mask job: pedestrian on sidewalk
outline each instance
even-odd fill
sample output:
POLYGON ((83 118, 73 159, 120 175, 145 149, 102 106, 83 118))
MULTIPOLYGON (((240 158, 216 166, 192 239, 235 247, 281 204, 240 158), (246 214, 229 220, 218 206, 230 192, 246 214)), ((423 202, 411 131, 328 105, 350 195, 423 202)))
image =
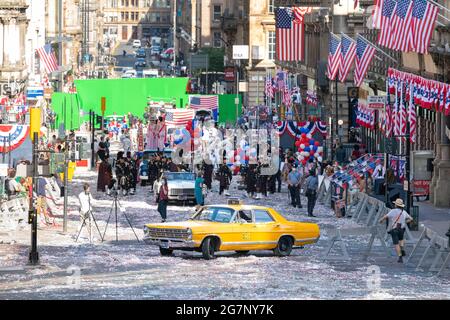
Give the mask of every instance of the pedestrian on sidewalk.
POLYGON ((203 191, 204 187, 204 181, 202 173, 200 172, 197 177, 195 181, 195 193, 196 205, 200 206, 204 206, 204 196, 203 191))
POLYGON ((398 256, 398 262, 403 264, 403 258, 406 254, 404 248, 405 241, 404 240, 404 235, 406 228, 406 224, 413 221, 412 217, 408 213, 404 208, 405 206, 402 199, 399 198, 394 201, 395 208, 391 210, 388 214, 382 217, 379 221, 381 223, 386 220, 388 220, 388 227, 387 231, 389 235, 390 234, 398 256))
POLYGON ((317 178, 315 170, 311 170, 308 177, 306 181, 306 187, 305 196, 306 196, 308 200, 307 209, 309 218, 310 217, 316 217, 313 215, 313 211, 315 204, 317 195, 318 183, 318 178, 317 178))
POLYGON ((290 192, 291 199, 291 203, 294 208, 297 206, 298 208, 302 208, 300 196, 300 185, 302 178, 302 174, 297 169, 297 165, 293 165, 291 172, 288 175, 287 179, 289 192, 290 192))
POLYGON ((167 215, 167 206, 169 198, 168 197, 168 189, 167 180, 168 179, 164 178, 162 180, 162 184, 158 193, 156 201, 158 203, 158 207, 157 209, 161 216, 163 224, 165 221, 166 223, 167 215))

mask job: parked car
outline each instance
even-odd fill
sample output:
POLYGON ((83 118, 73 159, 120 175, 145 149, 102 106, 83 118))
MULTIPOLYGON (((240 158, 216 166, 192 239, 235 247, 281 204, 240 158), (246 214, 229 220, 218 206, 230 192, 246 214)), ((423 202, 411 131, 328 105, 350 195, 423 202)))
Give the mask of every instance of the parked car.
POLYGON ((123 72, 121 77, 124 78, 134 78, 138 75, 137 74, 136 70, 130 69, 128 69, 123 72))
POLYGON ((217 251, 235 251, 239 254, 246 254, 251 250, 272 250, 276 256, 289 256, 293 248, 301 248, 305 245, 316 243, 320 236, 320 230, 318 225, 314 223, 309 223, 289 221, 272 208, 252 205, 245 205, 241 202, 230 199, 228 205, 208 205, 203 207, 193 215, 190 220, 178 222, 147 224, 144 228, 144 240, 147 244, 159 246, 161 255, 171 255, 174 250, 182 250, 202 252, 204 259, 213 259, 217 251))
POLYGON ((161 47, 156 45, 153 45, 151 48, 151 55, 160 55, 161 53, 161 47))
POLYGON ((139 40, 133 40, 132 46, 134 47, 132 48, 140 48, 141 46, 141 41, 139 40))
POLYGON ((196 177, 195 173, 187 172, 171 172, 165 171, 161 176, 154 184, 153 188, 155 196, 158 194, 161 186, 162 178, 166 178, 169 193, 168 197, 170 201, 195 202, 195 196, 194 192, 195 188, 195 181, 196 177))
POLYGON ((137 50, 136 51, 135 53, 137 58, 146 58, 146 53, 145 49, 141 48, 137 50))

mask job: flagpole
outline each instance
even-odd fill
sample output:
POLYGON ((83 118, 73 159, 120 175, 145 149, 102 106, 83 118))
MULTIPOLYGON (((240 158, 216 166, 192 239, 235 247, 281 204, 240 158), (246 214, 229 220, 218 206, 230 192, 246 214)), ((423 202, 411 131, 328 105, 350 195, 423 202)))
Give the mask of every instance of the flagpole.
MULTIPOLYGON (((390 109, 390 97, 388 79, 386 79, 386 98, 384 106, 385 126, 385 134, 384 153, 385 157, 384 162, 384 169, 385 175, 384 173, 385 187, 385 204, 388 204, 389 201, 388 196, 388 186, 387 171, 387 167, 389 160, 389 154, 386 149, 387 142, 390 137, 386 135, 390 130, 388 127, 387 122, 387 118, 391 113, 388 116, 387 111, 387 105, 390 109)), ((392 119, 393 118, 389 119, 389 125, 392 129, 392 119)))
POLYGON ((358 34, 358 38, 359 36, 362 40, 371 45, 380 52, 387 57, 393 61, 398 65, 399 64, 397 60, 391 56, 386 53, 381 49, 377 46, 368 40, 360 34, 358 34))
POLYGON ((450 12, 450 9, 447 8, 437 2, 436 2, 432 0, 428 0, 428 2, 429 2, 444 10, 448 12, 450 12))

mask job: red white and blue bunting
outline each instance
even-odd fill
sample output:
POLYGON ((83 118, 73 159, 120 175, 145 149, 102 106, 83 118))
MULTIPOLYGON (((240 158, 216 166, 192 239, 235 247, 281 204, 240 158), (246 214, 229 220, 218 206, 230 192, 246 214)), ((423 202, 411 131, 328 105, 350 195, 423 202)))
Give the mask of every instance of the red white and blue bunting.
POLYGON ((326 137, 327 131, 326 123, 321 121, 311 122, 281 121, 275 122, 275 129, 277 130, 277 134, 280 136, 284 134, 286 130, 290 136, 294 138, 298 138, 302 133, 309 134, 313 135, 314 133, 319 132, 322 136, 326 137))
POLYGON ((356 113, 356 123, 363 127, 374 130, 375 126, 375 111, 370 109, 365 106, 361 104, 359 104, 356 113))
POLYGON ((29 125, 0 125, 0 152, 5 152, 14 150, 18 148, 24 142, 27 137, 29 133, 29 125))

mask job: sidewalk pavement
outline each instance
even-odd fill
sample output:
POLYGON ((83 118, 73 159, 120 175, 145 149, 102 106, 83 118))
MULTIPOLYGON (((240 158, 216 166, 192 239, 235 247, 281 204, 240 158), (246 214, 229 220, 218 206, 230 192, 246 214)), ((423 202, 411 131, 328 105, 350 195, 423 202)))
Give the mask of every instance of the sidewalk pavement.
POLYGON ((428 201, 422 201, 420 202, 414 201, 414 205, 419 206, 419 224, 423 224, 427 227, 436 232, 440 235, 445 237, 445 233, 449 230, 450 224, 450 208, 438 208, 434 206, 428 201))

